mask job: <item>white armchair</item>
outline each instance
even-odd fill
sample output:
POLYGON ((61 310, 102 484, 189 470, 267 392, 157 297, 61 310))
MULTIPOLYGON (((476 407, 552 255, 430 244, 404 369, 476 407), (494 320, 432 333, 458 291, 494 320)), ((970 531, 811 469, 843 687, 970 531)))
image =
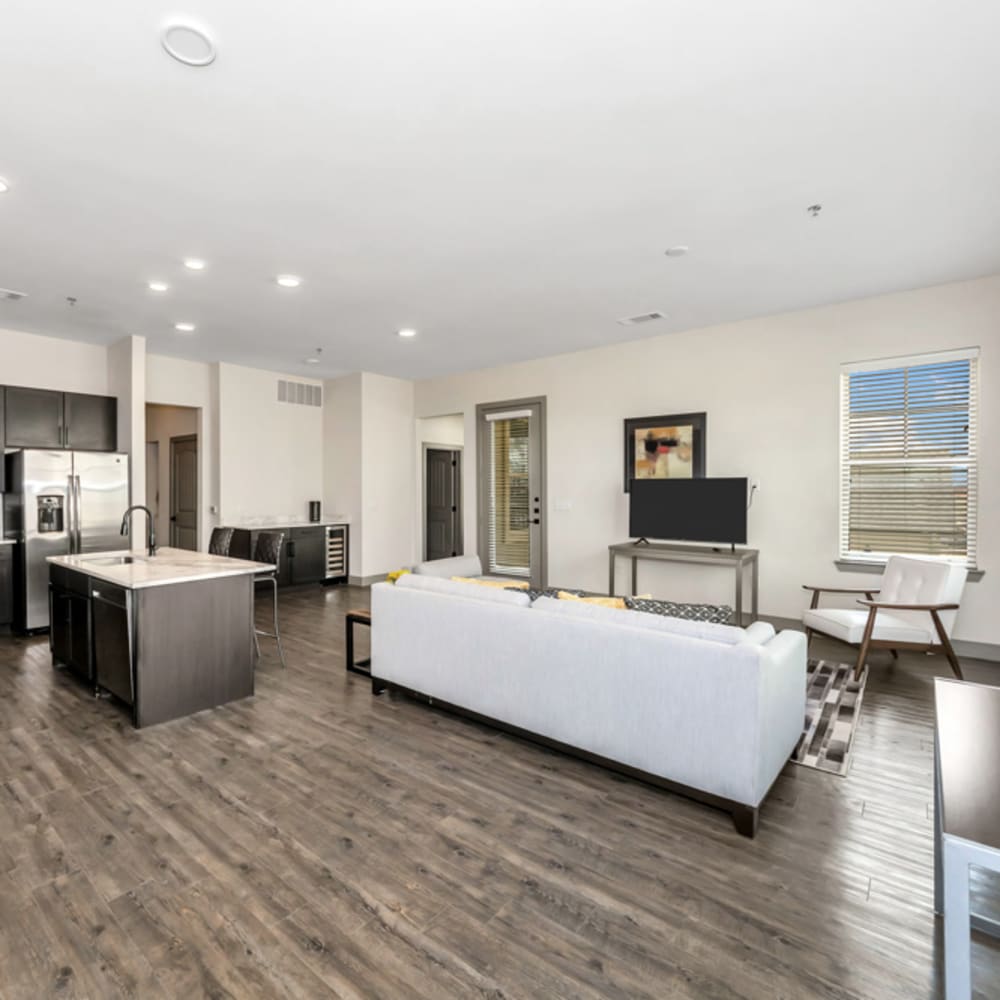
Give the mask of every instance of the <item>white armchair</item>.
POLYGON ((962 680, 962 672, 950 640, 967 576, 966 567, 957 564, 936 560, 893 556, 888 559, 880 585, 872 588, 848 589, 805 586, 812 594, 811 607, 802 614, 808 640, 817 632, 859 647, 854 677, 859 679, 871 648, 887 648, 895 658, 898 649, 944 653, 956 676, 962 680), (862 609, 818 608, 820 593, 863 594, 866 599, 857 601, 862 609))

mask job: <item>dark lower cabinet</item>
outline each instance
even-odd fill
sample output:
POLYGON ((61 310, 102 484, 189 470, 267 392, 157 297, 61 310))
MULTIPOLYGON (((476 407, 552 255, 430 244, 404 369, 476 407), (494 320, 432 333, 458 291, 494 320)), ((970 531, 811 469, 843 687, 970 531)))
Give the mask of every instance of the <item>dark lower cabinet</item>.
POLYGON ((70 393, 65 393, 64 398, 64 446, 71 449, 105 451, 115 451, 117 447, 117 399, 113 397, 70 393))
POLYGON ((290 532, 291 536, 289 544, 290 582, 294 585, 322 582, 326 575, 326 529, 322 527, 293 527, 290 532))
POLYGON ((50 646, 54 662, 64 665, 90 683, 94 681, 93 643, 91 605, 88 586, 89 578, 82 574, 70 573, 59 567, 53 567, 50 573, 50 646))
MULTIPOLYGON (((0 544, 0 626, 9 626, 13 620, 14 572, 13 556, 14 552, 14 545, 0 544)), ((4 463, 0 462, 0 467, 4 463)))
POLYGON ((95 679, 97 686, 111 693, 127 704, 132 705, 134 700, 132 653, 133 648, 128 605, 129 595, 123 589, 95 581, 91 593, 95 679))

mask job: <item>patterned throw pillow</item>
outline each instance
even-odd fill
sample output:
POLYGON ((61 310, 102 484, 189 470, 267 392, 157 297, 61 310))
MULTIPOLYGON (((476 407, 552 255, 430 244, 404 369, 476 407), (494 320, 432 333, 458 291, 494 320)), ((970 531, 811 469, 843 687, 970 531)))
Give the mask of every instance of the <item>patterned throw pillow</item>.
POLYGON ((688 620, 730 625, 733 614, 733 607, 702 604, 688 604, 634 597, 627 597, 624 604, 628 609, 688 620))
POLYGON ((585 592, 577 590, 566 591, 559 588, 533 588, 529 586, 524 590, 522 585, 516 584, 508 587, 507 589, 515 589, 520 593, 526 593, 532 602, 541 597, 549 597, 554 599, 558 599, 560 592, 567 593, 581 597, 585 596, 585 592))

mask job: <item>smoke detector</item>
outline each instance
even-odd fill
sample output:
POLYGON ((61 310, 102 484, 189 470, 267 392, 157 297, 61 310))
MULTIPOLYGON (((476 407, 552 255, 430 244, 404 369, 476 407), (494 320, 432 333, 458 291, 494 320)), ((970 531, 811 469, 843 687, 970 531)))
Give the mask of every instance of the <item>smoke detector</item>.
POLYGON ((27 293, 5 288, 0 288, 0 300, 13 301, 18 301, 27 297, 27 293))
POLYGON ((644 324, 657 321, 666 318, 666 314, 659 311, 655 311, 647 313, 618 319, 617 323, 624 326, 631 326, 644 324))

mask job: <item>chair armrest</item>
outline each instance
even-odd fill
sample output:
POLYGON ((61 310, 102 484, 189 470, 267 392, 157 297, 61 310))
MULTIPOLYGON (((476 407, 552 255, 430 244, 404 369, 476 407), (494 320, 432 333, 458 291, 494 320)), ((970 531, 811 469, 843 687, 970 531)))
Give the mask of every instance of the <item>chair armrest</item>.
POLYGON ((954 603, 944 604, 899 604, 893 603, 862 600, 856 602, 871 609, 882 609, 937 612, 937 611, 958 610, 960 605, 954 603))
POLYGON ((807 585, 802 585, 802 589, 813 591, 819 593, 861 594, 872 594, 879 593, 878 588, 845 588, 819 587, 807 585))

